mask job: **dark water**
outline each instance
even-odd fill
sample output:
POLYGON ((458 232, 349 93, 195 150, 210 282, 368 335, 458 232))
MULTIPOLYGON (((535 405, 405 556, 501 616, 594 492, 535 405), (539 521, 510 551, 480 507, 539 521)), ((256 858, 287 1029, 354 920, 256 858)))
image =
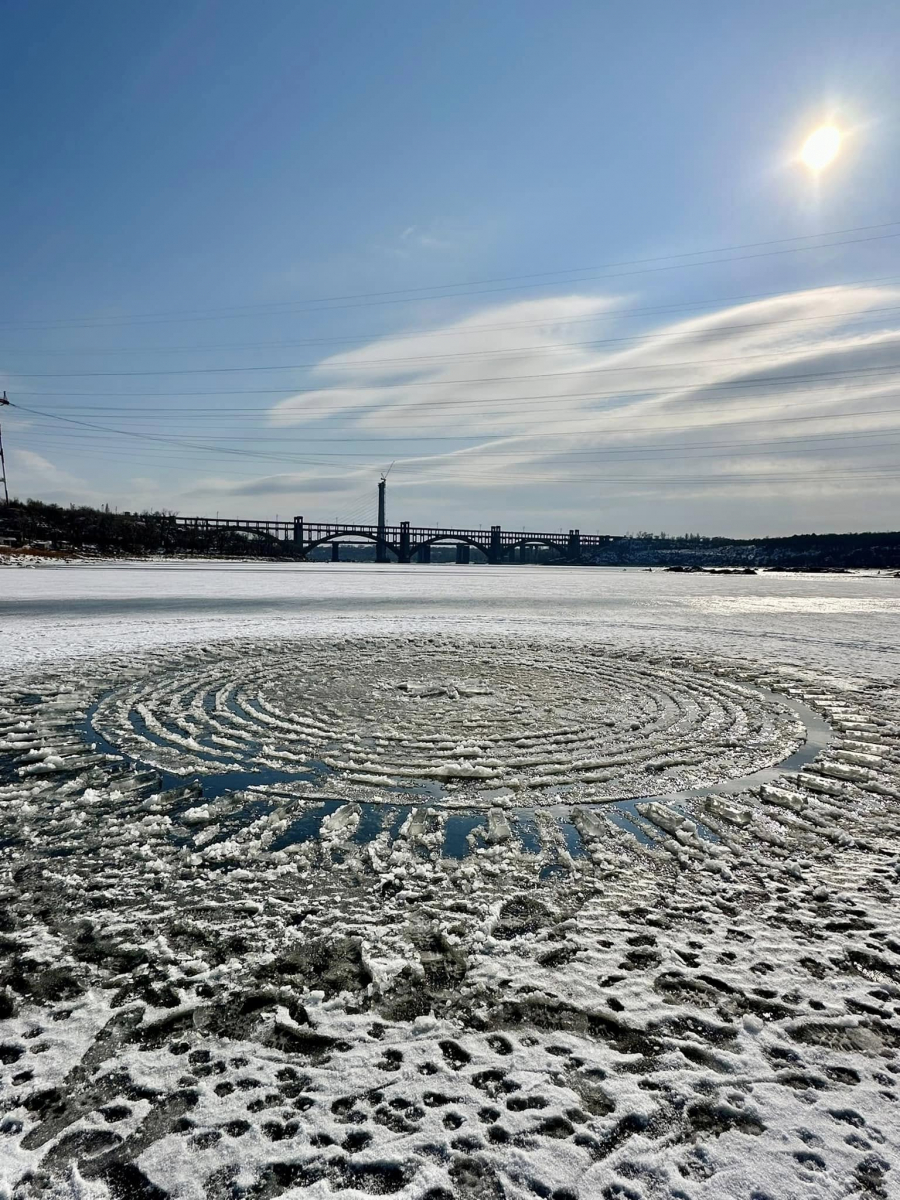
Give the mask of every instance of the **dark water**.
MULTIPOLYGON (((149 769, 159 780, 159 790, 186 793, 182 802, 173 807, 174 814, 200 802, 207 802, 250 789, 263 789, 236 806, 221 823, 223 827, 217 842, 277 807, 282 799, 298 800, 289 793, 279 796, 279 786, 303 781, 326 787, 334 771, 324 763, 312 762, 302 771, 253 768, 198 774, 192 778, 162 770, 125 755, 93 727, 96 703, 88 712, 80 726, 82 737, 99 751, 125 760, 138 769, 149 769)), ((759 689, 766 698, 795 713, 805 725, 806 737, 801 745, 779 764, 748 775, 665 795, 641 796, 578 805, 599 811, 645 846, 669 836, 642 818, 637 805, 650 800, 682 811, 686 802, 712 795, 732 794, 775 780, 808 764, 831 741, 831 728, 815 711, 793 698, 759 689)), ((398 797, 396 807, 382 802, 361 802, 359 822, 349 841, 361 846, 369 844, 386 828, 394 838, 411 811, 422 806, 442 807, 443 791, 439 784, 427 782, 384 789, 398 797)), ((479 846, 486 845, 487 813, 483 810, 454 810, 446 814, 442 851, 445 857, 461 860, 479 846)), ((348 801, 338 797, 311 803, 299 799, 308 805, 270 847, 273 851, 318 838, 322 821, 348 801)), ((526 853, 537 855, 542 851, 542 841, 533 808, 507 811, 513 838, 526 853)), ((585 857, 587 851, 567 808, 558 806, 549 810, 557 821, 566 849, 573 858, 585 857)), ((137 714, 130 714, 135 731, 152 741, 158 741, 137 714)), ((698 836, 713 843, 719 838, 691 814, 698 836)), ((550 861, 540 875, 549 878, 568 868, 550 861)), ((248 742, 250 755, 258 747, 248 742)))

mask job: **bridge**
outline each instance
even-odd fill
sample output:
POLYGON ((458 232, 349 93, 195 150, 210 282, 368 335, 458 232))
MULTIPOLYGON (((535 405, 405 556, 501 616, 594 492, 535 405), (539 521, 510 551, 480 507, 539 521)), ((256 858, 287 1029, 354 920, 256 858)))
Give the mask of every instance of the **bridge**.
POLYGON ((340 540, 374 543, 377 562, 389 562, 392 555, 399 563, 430 562, 432 545, 456 544, 456 563, 469 563, 471 548, 479 550, 492 565, 515 560, 518 551, 520 562, 526 549, 533 547, 545 547, 555 552, 561 561, 579 562, 586 553, 619 540, 617 535, 583 534, 577 529, 557 533, 504 530, 498 524, 486 529, 415 526, 404 520, 399 525, 307 522, 301 515, 288 521, 230 518, 178 517, 169 518, 180 528, 207 532, 222 531, 250 533, 262 538, 292 543, 294 552, 301 557, 320 546, 331 544, 333 561, 339 561, 340 540))

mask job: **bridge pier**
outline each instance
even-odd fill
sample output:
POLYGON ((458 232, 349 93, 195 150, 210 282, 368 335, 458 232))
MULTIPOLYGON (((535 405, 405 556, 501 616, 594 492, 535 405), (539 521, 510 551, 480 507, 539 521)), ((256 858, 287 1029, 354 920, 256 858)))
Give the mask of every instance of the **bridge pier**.
POLYGON ((340 546, 338 542, 335 541, 331 543, 331 560, 334 564, 340 561, 340 546))
POLYGON ((378 486, 378 512, 375 562, 380 564, 388 562, 388 555, 386 533, 385 499, 386 485, 386 478, 383 476, 378 486))
POLYGON ((398 553, 398 562, 408 564, 411 560, 410 522, 405 521, 400 524, 400 531, 398 553))
POLYGON ((497 525, 490 528, 490 535, 488 561, 491 565, 495 565, 501 562, 502 557, 501 534, 501 527, 497 525))
POLYGON ((430 543, 419 547, 416 556, 418 564, 431 564, 431 548, 430 543))
POLYGON ((581 544, 580 529, 569 530, 567 549, 567 556, 570 561, 576 562, 580 560, 581 556, 581 544))
POLYGON ((466 544, 462 543, 458 543, 456 547, 456 565, 467 565, 470 561, 470 547, 466 544))

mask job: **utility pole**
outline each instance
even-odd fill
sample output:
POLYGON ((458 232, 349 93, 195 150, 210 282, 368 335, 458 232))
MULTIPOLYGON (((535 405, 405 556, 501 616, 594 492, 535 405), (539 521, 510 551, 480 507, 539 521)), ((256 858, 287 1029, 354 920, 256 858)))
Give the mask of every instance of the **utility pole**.
MULTIPOLYGON (((2 428, 0 428, 0 476, 2 480, 4 491, 4 502, 8 507, 9 501, 5 461, 2 438, 2 428)), ((9 406, 10 403, 4 390, 0 403, 3 406, 9 406)))

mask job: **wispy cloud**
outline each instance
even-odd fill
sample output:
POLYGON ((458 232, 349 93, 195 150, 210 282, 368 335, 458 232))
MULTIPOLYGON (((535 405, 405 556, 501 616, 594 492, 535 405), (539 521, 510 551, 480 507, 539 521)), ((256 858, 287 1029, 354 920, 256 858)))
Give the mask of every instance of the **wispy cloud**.
POLYGON ((409 259, 422 252, 436 252, 440 253, 455 249, 460 245, 460 236, 437 224, 423 225, 411 224, 404 228, 394 239, 375 247, 377 252, 401 259, 409 259))
POLYGON ((98 493, 82 478, 59 467, 46 457, 33 451, 20 447, 13 448, 7 453, 10 494, 20 497, 39 497, 50 502, 65 503, 73 502, 90 503, 97 499, 98 493))
POLYGON ((451 249, 453 245, 452 241, 446 236, 439 236, 434 232, 412 225, 404 230, 400 236, 401 245, 418 247, 426 249, 438 249, 442 250, 451 249))
POLYGON ((338 478, 324 474, 298 473, 287 472, 262 477, 245 482, 241 482, 215 477, 206 478, 182 493, 183 497, 250 497, 288 495, 299 503, 305 500, 316 500, 320 494, 351 493, 359 481, 345 477, 338 478))
POLYGON ((319 385, 273 407, 269 421, 278 428, 338 420, 348 439, 415 433, 425 439, 398 461, 392 483, 421 489, 455 481, 460 488, 491 490, 568 483, 576 494, 603 493, 604 481, 615 479, 618 493, 644 494, 696 488, 709 498, 712 476, 723 493, 742 494, 845 492, 852 477, 862 491, 872 490, 863 468, 889 465, 891 454, 880 447, 900 425, 899 413, 877 411, 899 405, 897 384, 900 361, 900 291, 888 288, 834 287, 785 294, 684 319, 662 320, 635 333, 622 319, 634 305, 634 299, 576 294, 488 308, 438 329, 381 338, 353 351, 324 358, 313 374, 319 385), (466 444, 446 441, 461 433, 472 439, 466 444))

